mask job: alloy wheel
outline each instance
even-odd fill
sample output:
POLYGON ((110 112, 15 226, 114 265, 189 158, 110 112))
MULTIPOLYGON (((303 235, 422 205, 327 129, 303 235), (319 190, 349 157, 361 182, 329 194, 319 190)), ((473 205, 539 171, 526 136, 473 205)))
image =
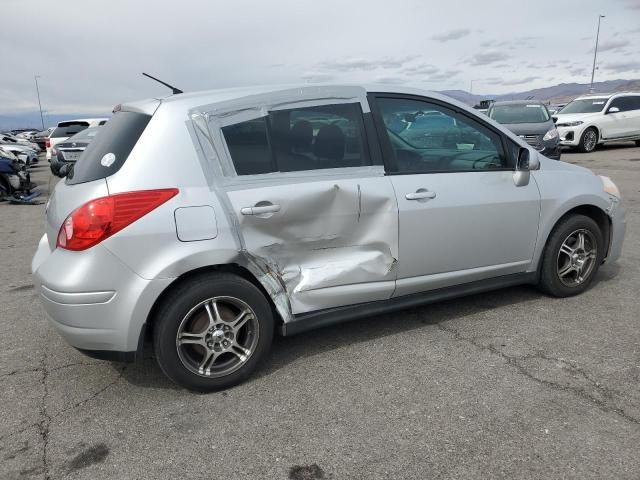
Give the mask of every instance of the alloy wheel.
POLYGON ((597 242, 592 232, 586 229, 580 229, 574 231, 565 238, 558 252, 557 259, 557 274, 561 282, 566 286, 571 287, 575 287, 581 284, 589 278, 596 265, 597 253, 597 242))
POLYGON ((595 131, 591 129, 589 129, 584 133, 584 137, 583 141, 584 149, 589 152, 593 150, 595 148, 597 140, 597 135, 595 131))
POLYGON ((179 358, 185 367, 191 372, 204 377, 213 378, 225 376, 241 368, 255 351, 259 336, 259 323, 256 315, 250 306, 238 298, 227 296, 208 298, 191 309, 180 322, 176 337, 176 346, 179 358))

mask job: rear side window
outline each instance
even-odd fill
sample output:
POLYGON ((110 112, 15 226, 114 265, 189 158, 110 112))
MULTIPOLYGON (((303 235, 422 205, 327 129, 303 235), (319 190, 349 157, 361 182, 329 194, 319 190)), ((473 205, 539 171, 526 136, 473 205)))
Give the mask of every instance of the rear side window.
POLYGON ((350 104, 329 105, 295 109, 274 111, 265 117, 221 128, 238 176, 274 172, 284 172, 353 167, 371 164, 365 141, 362 111, 358 103, 350 104))
POLYGON ((104 126, 100 128, 100 132, 81 155, 67 179, 67 183, 72 185, 96 180, 107 177, 117 172, 124 164, 131 151, 137 142, 150 120, 152 116, 133 112, 119 111, 104 126))
POLYGON ((85 122, 64 122, 54 129, 51 135, 51 138, 69 137, 89 127, 89 123, 85 122))

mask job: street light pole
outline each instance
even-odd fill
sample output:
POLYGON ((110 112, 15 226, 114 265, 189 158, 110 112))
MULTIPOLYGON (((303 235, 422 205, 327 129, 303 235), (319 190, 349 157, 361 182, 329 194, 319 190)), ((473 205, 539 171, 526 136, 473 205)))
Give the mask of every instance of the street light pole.
POLYGON ((591 79, 589 92, 591 93, 595 92, 593 87, 595 71, 598 46, 599 35, 600 25, 601 19, 606 17, 603 15, 599 15, 598 18, 598 23, 596 39, 594 52, 594 56, 593 63, 591 79))
POLYGON ((40 113, 42 126, 42 130, 44 130, 45 129, 43 115, 40 97, 38 83, 38 78, 40 78, 40 76, 35 74, 34 78, 36 86, 37 95, 40 113))

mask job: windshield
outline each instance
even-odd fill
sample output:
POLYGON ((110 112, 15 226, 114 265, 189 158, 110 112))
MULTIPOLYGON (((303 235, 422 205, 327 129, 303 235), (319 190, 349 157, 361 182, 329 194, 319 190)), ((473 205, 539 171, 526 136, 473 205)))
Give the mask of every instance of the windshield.
POLYGON ((74 135, 67 140, 71 142, 78 141, 89 141, 93 139, 99 131, 100 129, 96 127, 92 128, 88 128, 74 135))
POLYGON ((606 103, 607 99, 606 96, 602 98, 598 98, 580 99, 572 101, 559 111, 556 113, 562 114, 585 113, 594 113, 602 111, 606 103))
POLYGON ((495 105, 489 111, 489 117, 502 124, 540 123, 549 121, 550 117, 546 108, 544 105, 534 103, 532 104, 495 105))

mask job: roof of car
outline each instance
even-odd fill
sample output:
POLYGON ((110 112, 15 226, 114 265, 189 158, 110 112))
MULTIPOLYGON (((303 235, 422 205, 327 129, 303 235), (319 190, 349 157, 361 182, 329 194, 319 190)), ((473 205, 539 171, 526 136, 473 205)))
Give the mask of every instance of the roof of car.
POLYGON ((576 98, 575 100, 585 100, 599 98, 606 98, 608 99, 612 97, 624 96, 631 95, 640 95, 640 93, 636 92, 616 92, 614 93, 590 94, 581 96, 576 98))
POLYGON ((373 84, 368 85, 348 84, 312 84, 305 83, 299 84, 253 86, 192 92, 166 96, 162 98, 153 98, 124 104, 120 107, 124 110, 137 111, 151 115, 160 104, 170 104, 188 109, 255 96, 260 96, 281 93, 291 93, 296 91, 308 98, 312 94, 317 94, 319 98, 332 98, 333 94, 342 93, 353 96, 361 96, 369 92, 386 93, 398 93, 418 95, 443 100, 467 109, 470 107, 450 97, 438 93, 415 88, 395 85, 373 84))
POLYGON ((60 124, 63 124, 71 122, 91 122, 107 120, 110 119, 107 117, 99 117, 95 118, 85 118, 73 119, 65 120, 60 122, 56 125, 60 126, 60 124))
POLYGON ((543 105, 542 101, 536 100, 507 100, 503 101, 497 101, 493 102, 492 106, 509 105, 543 105))

